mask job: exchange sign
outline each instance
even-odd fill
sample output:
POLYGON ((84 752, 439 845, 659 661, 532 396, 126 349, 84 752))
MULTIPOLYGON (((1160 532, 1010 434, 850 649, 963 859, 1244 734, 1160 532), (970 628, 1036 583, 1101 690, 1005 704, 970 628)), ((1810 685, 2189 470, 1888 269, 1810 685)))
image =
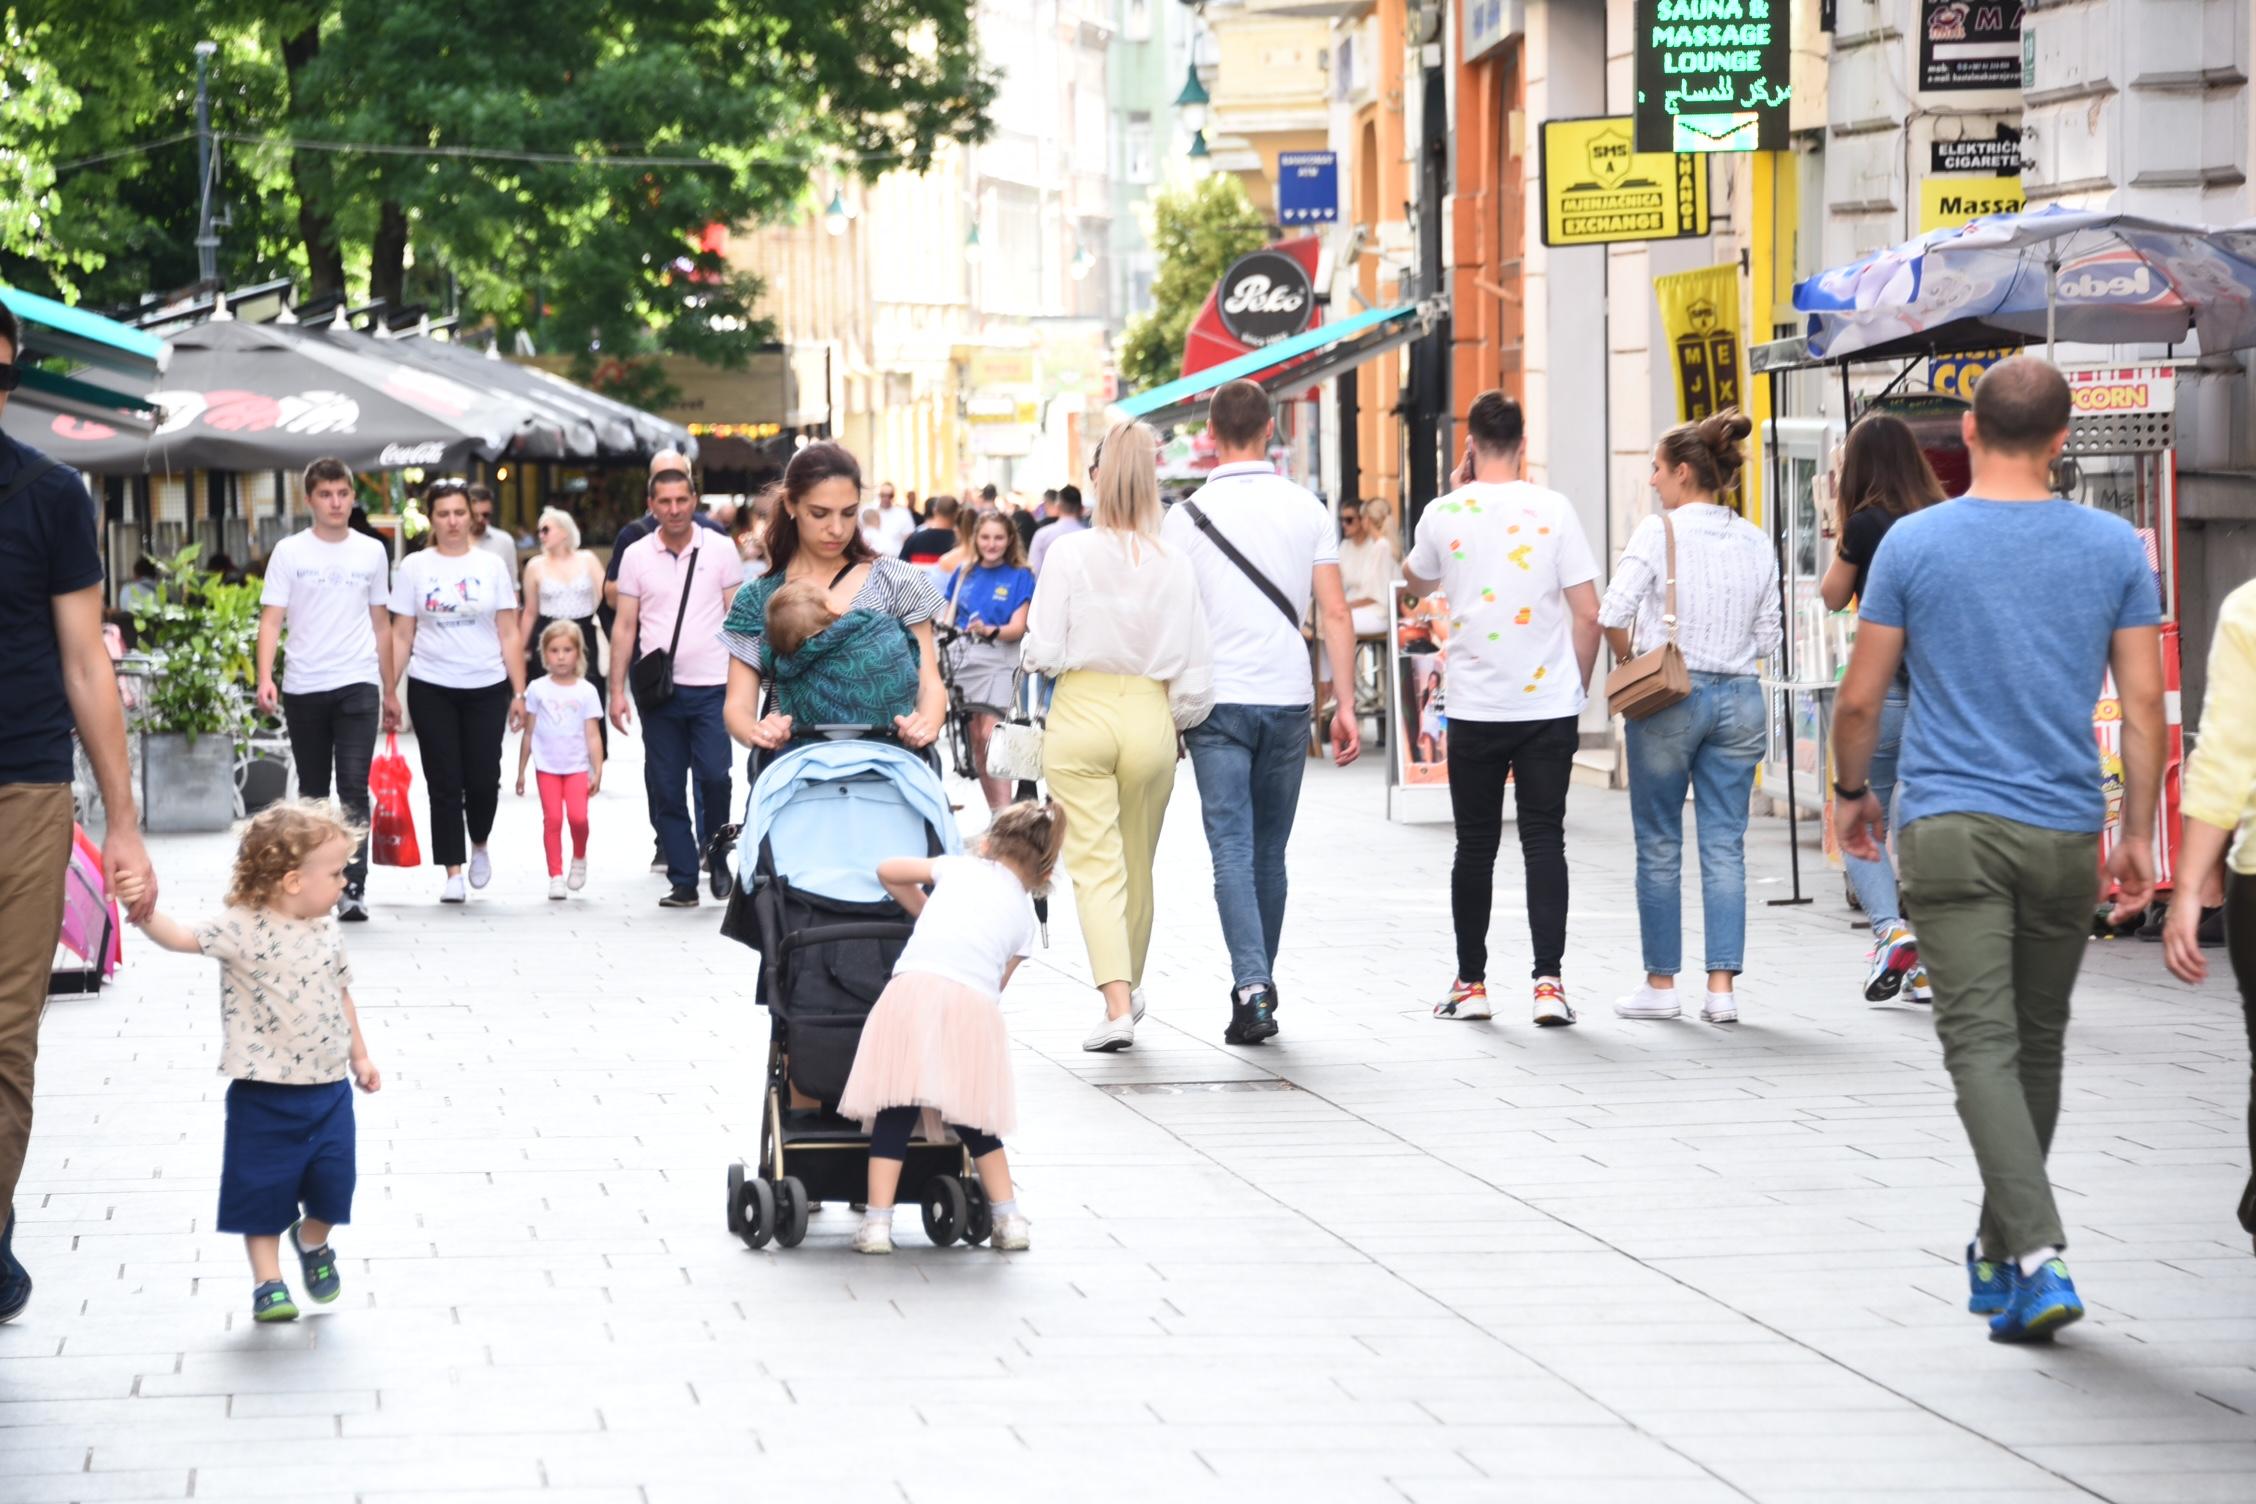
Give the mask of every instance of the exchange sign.
POLYGON ((1700 236, 1708 233, 1710 221, 1706 159, 1692 154, 1635 152, 1631 117, 1619 116, 1545 121, 1540 135, 1541 173, 1544 189, 1543 244, 1556 247, 1700 236))
POLYGON ((1729 152, 1784 150, 1788 143, 1788 102, 1791 98, 1789 37, 1791 0, 1635 0, 1635 145, 1640 151, 1729 152))

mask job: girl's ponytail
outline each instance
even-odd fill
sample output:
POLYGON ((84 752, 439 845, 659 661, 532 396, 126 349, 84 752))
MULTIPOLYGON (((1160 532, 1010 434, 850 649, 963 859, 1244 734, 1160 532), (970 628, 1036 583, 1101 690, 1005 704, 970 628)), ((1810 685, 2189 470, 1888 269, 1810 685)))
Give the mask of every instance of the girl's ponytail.
POLYGON ((1063 808, 1052 798, 1039 801, 1023 800, 994 814, 984 838, 986 854, 993 859, 1007 862, 1022 869, 1031 878, 1030 890, 1039 894, 1047 889, 1064 845, 1068 820, 1063 808))

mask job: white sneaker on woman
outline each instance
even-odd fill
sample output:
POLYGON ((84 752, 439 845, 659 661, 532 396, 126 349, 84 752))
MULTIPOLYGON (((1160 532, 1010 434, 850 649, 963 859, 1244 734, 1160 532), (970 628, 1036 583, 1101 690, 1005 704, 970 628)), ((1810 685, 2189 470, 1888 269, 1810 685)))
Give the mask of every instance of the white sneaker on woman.
POLYGON ((1101 1017, 1097 1025, 1084 1039, 1082 1048, 1089 1052, 1116 1052, 1131 1047, 1134 1038, 1135 1016, 1133 1012, 1116 1019, 1108 1016, 1101 1017))
POLYGON ((587 880, 587 863, 585 858, 576 858, 571 861, 566 880, 567 887, 574 891, 583 889, 587 880))
POLYGON ((472 888, 484 889, 490 881, 492 868, 490 858, 485 847, 475 847, 472 852, 469 867, 469 883, 472 888))
POLYGON ((1710 1024, 1734 1023, 1738 1018, 1735 993, 1710 991, 1706 994, 1701 1016, 1703 1021, 1710 1024))
POLYGON ((463 876, 459 873, 447 875, 439 901, 443 904, 462 904, 466 902, 466 893, 463 876))
POLYGON ((1131 996, 1131 1007, 1130 1018, 1133 1023, 1141 1024, 1146 1012, 1146 999, 1142 988, 1133 988, 1131 996))
POLYGON ((1672 1019, 1680 1016, 1681 1009, 1674 989, 1657 989, 1646 983, 1641 983, 1632 993, 1616 1001, 1615 1010, 1617 1016, 1627 1019, 1672 1019))

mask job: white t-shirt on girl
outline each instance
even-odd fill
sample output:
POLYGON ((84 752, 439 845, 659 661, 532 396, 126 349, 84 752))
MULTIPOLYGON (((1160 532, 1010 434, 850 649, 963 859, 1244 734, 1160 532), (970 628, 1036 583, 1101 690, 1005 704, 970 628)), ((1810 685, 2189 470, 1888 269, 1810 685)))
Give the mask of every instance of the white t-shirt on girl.
POLYGON ((532 717, 532 762, 536 772, 559 775, 589 772, 591 766, 586 745, 586 723, 602 717, 601 701, 595 689, 583 676, 567 687, 550 677, 542 677, 528 686, 525 696, 528 712, 532 717))
POLYGON ((1028 892, 1011 869, 981 856, 936 857, 932 862, 933 888, 894 969, 894 975, 921 973, 944 977, 989 997, 999 998, 1006 970, 1013 959, 1031 954, 1037 924, 1028 892))
POLYGON ((515 582, 494 554, 478 547, 452 558, 432 548, 407 556, 394 572, 390 603, 393 615, 412 614, 418 623, 408 666, 409 678, 456 690, 483 688, 507 678, 494 612, 517 605, 515 582))

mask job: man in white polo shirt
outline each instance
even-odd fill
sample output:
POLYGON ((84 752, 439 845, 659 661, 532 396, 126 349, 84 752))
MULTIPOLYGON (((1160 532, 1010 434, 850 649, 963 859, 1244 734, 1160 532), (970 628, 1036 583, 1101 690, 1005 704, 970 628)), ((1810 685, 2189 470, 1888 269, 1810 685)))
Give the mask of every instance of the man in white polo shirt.
MULTIPOLYGON (((350 469, 335 458, 319 458, 302 476, 313 526, 279 541, 270 556, 263 579, 256 656, 258 705, 270 715, 279 709, 287 727, 301 794, 310 798, 328 798, 333 782, 338 799, 363 827, 370 817, 369 769, 379 728, 396 728, 402 715, 394 686, 388 593, 389 558, 383 543, 350 528, 356 490, 350 469), (282 689, 273 677, 277 646, 285 625, 288 631, 282 689)), ((366 840, 352 854, 336 915, 343 922, 365 921, 366 840)))
MULTIPOLYGON (((1234 972, 1226 1043, 1256 1045, 1277 1034, 1275 970, 1287 893, 1285 858, 1306 759, 1312 687, 1308 647, 1302 629, 1313 593, 1335 682, 1352 683, 1353 630, 1337 560, 1337 529, 1321 501, 1277 472, 1265 457, 1273 423, 1268 395, 1255 383, 1240 380, 1217 390, 1208 415, 1220 462, 1196 495, 1170 510, 1161 531, 1165 545, 1187 552, 1196 569, 1212 647, 1216 704, 1208 719, 1184 734, 1198 783, 1220 917, 1234 972)), ((1334 715, 1331 736, 1335 760, 1343 768, 1360 754, 1360 737, 1351 706, 1334 715)))
POLYGON ((1465 1021, 1492 1017, 1486 989, 1487 942, 1506 779, 1512 779, 1533 953, 1534 1023, 1552 1027, 1576 1021, 1560 980, 1569 899, 1563 821, 1584 702, 1599 648, 1597 568, 1569 499, 1524 480, 1524 420, 1518 403, 1496 390, 1476 398, 1467 416, 1468 452, 1449 493, 1424 509, 1404 571, 1413 592, 1442 591, 1453 627, 1447 647, 1448 771, 1456 840, 1451 890, 1459 975, 1434 1016, 1465 1021))

